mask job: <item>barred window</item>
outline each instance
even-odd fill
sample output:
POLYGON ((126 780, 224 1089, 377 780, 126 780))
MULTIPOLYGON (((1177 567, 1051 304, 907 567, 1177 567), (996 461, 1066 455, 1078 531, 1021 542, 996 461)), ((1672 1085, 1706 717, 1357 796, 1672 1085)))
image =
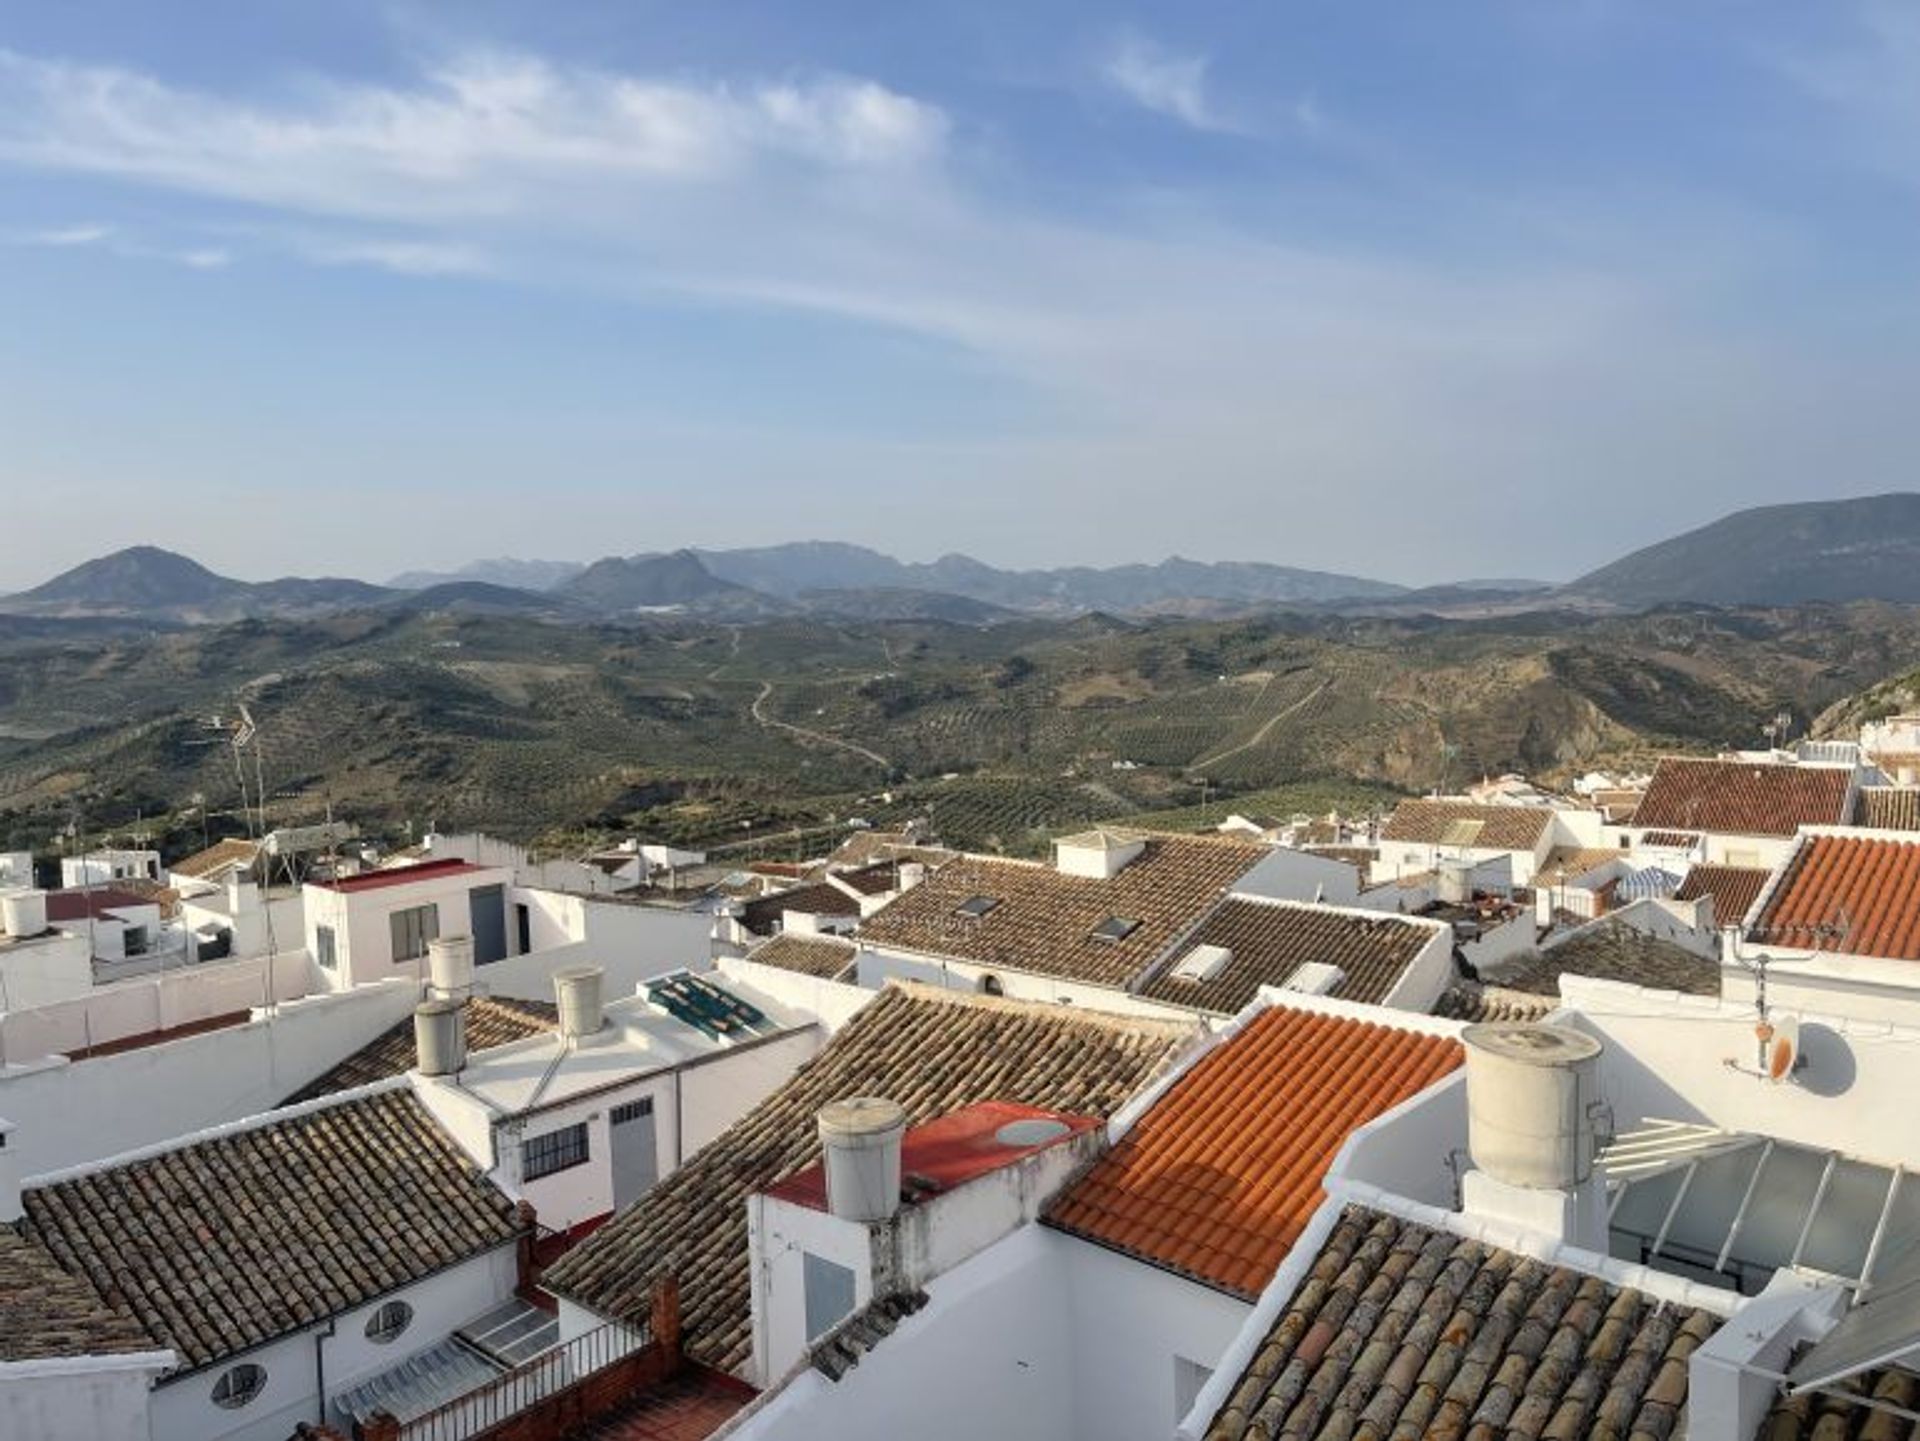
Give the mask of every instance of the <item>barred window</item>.
POLYGON ((653 1112, 653 1101, 650 1096, 638 1100, 613 1107, 610 1113, 610 1124, 618 1125, 640 1120, 651 1116, 653 1112))
POLYGON ((381 1304, 374 1312, 366 1324, 365 1333, 368 1339, 377 1344, 389 1344, 397 1339, 411 1324, 414 1314, 413 1307, 405 1300, 393 1300, 381 1304))
POLYGON ((588 1126, 583 1122, 522 1141, 521 1150, 521 1173, 523 1181, 531 1181, 587 1162, 589 1158, 588 1126))
POLYGON ((224 1409, 237 1409, 245 1406, 258 1397, 264 1389, 267 1381, 267 1374, 264 1368, 254 1363, 242 1363, 224 1372, 215 1383, 211 1396, 212 1403, 224 1409))

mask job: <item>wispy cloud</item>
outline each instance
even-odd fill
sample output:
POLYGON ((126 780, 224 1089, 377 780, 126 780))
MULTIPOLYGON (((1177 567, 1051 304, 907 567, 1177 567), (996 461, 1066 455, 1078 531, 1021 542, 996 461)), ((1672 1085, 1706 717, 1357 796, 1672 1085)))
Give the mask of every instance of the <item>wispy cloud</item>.
POLYGON ((1108 84, 1139 105, 1201 131, 1226 131, 1234 128, 1216 110, 1207 93, 1209 60, 1204 54, 1179 54, 1136 32, 1128 31, 1117 37, 1101 64, 1101 73, 1108 84))
POLYGON ((355 240, 342 242, 329 241, 301 247, 304 254, 319 263, 331 265, 364 265, 412 276, 473 276, 489 274, 493 268, 487 256, 475 247, 454 242, 375 240, 355 240))
POLYGON ((766 162, 803 165, 824 174, 912 167, 939 153, 947 125, 940 109, 867 80, 838 77, 733 85, 565 68, 533 56, 484 53, 462 55, 429 71, 414 88, 329 84, 275 109, 176 87, 137 72, 0 51, 0 160, 40 168, 115 175, 206 194, 323 212, 401 217, 440 214, 510 214, 533 208, 543 185, 592 177, 688 184, 736 176, 766 162))
POLYGON ((77 224, 57 227, 0 232, 0 236, 7 244, 53 248, 71 248, 98 245, 110 239, 114 233, 110 227, 93 224, 77 224))
POLYGON ((1909 4, 1870 0, 1849 13, 1851 34, 1846 41, 1821 49, 1804 46, 1767 56, 1771 65, 1811 98, 1819 102, 1847 133, 1846 152, 1858 161, 1911 184, 1920 184, 1920 12, 1909 4))

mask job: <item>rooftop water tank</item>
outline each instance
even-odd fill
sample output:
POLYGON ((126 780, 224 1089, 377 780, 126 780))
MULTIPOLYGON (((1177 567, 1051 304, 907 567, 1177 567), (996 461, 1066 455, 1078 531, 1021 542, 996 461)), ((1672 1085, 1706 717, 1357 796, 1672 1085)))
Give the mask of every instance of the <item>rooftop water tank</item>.
POLYGON ((908 1118, 902 1106, 882 1097, 855 1097, 832 1103, 818 1112, 817 1123, 827 1184, 828 1210, 836 1217, 860 1223, 889 1219, 898 1207, 901 1183, 901 1149, 908 1118))
POLYGON ((561 1035, 564 1040, 576 1040, 596 1034, 603 1025, 602 988, 604 972, 601 967, 586 965, 561 968, 552 973, 561 1035))
POLYGON ((461 935, 433 939, 428 942, 429 981, 434 992, 441 997, 465 998, 471 994, 474 980, 474 946, 471 936, 461 935))
POLYGON ((1599 1097, 1598 1078, 1599 1040, 1570 1026, 1523 1023, 1492 1023, 1468 1026, 1461 1035, 1465 1045, 1470 1152, 1475 1166, 1495 1179, 1514 1186, 1565 1191, 1584 1183, 1591 1174, 1595 1143, 1589 1108, 1599 1097))
POLYGON ((0 929, 10 936, 20 938, 39 935, 48 929, 47 894, 43 889, 23 889, 9 892, 0 897, 0 929))
POLYGON ((442 997, 423 1002, 416 1007, 414 1014, 417 1068, 424 1076, 456 1075, 464 1067, 466 1056, 466 1002, 442 997))

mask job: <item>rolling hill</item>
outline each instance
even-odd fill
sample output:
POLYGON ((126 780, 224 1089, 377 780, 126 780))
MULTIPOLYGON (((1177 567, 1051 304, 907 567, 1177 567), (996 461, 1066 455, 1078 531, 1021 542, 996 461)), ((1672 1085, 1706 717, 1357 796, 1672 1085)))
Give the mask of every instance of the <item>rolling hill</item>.
POLYGON ((1767 506, 1739 511, 1708 525, 1632 553, 1568 584, 1560 594, 1564 598, 1586 598, 1629 609, 1679 603, 1726 606, 1867 600, 1920 602, 1920 493, 1899 493, 1864 498, 1767 506))

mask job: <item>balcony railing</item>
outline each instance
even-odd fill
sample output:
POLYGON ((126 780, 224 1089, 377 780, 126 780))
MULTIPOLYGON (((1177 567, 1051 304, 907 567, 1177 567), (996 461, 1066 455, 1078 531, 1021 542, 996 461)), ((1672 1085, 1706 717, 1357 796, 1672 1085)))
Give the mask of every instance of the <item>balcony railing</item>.
POLYGON ((365 1429, 370 1441, 385 1436, 397 1441, 471 1441, 639 1352, 651 1343, 648 1326, 609 1324, 583 1334, 505 1372, 485 1384, 410 1421, 386 1431, 377 1425, 365 1429))

